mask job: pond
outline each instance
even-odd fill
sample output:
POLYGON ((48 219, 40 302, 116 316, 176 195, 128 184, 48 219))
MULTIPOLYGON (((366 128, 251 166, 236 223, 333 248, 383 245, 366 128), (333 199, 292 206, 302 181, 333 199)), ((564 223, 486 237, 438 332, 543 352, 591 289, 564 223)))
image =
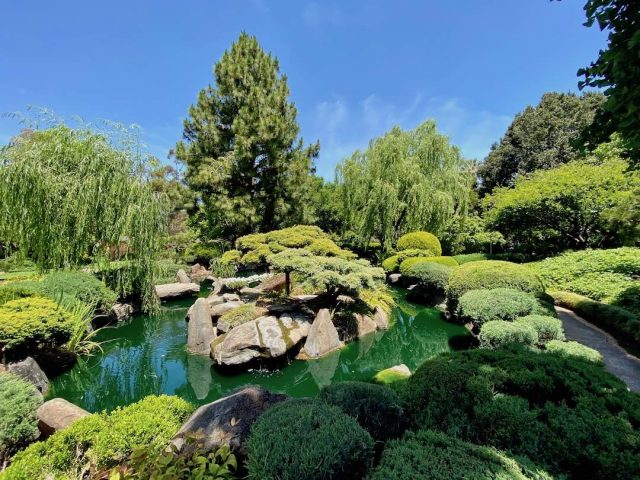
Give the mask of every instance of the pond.
POLYGON ((376 332, 360 340, 349 344, 339 351, 318 360, 308 361, 294 360, 280 371, 254 370, 232 375, 224 374, 212 368, 209 357, 191 355, 186 352, 186 330, 185 315, 193 299, 164 304, 158 316, 138 316, 122 326, 104 329, 97 336, 97 340, 103 342, 102 351, 90 357, 81 359, 74 368, 53 380, 48 398, 62 397, 92 412, 112 409, 132 403, 148 395, 159 394, 177 395, 197 405, 211 402, 246 384, 259 384, 273 391, 281 392, 297 397, 316 395, 320 388, 335 382, 349 380, 368 380, 381 369, 404 363, 413 371, 425 360, 439 353, 449 351, 464 343, 470 333, 463 327, 446 322, 437 309, 414 304, 405 299, 406 291, 397 288, 393 292, 398 305, 393 311, 394 323, 389 330, 376 332))

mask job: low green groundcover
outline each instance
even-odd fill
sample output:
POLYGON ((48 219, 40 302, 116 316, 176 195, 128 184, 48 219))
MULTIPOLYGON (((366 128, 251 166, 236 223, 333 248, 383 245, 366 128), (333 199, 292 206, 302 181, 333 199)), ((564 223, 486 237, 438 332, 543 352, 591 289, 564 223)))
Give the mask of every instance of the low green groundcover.
POLYGON ((11 455, 37 437, 38 433, 38 422, 36 410, 42 402, 42 398, 33 385, 19 377, 10 373, 0 372, 0 464, 11 455))

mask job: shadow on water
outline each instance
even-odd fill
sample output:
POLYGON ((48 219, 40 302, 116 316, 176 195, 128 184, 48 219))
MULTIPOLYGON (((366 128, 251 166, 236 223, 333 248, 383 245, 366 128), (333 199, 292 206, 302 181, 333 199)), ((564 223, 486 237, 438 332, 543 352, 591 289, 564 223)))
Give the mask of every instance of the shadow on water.
POLYGON ((182 397, 196 405, 213 401, 246 384, 258 384, 275 391, 298 397, 315 395, 321 387, 340 381, 351 380, 368 380, 379 370, 402 363, 414 370, 425 360, 443 352, 468 347, 472 338, 464 327, 446 322, 437 309, 407 302, 404 290, 398 289, 394 293, 398 305, 393 316, 393 325, 389 330, 376 332, 358 341, 349 344, 339 351, 317 360, 309 361, 294 360, 279 370, 256 369, 236 374, 221 372, 212 368, 209 357, 189 355, 185 351, 186 335, 185 313, 193 300, 176 302, 164 306, 158 316, 138 316, 126 324, 100 331, 98 340, 104 341, 103 351, 81 361, 71 370, 53 380, 49 397, 62 397, 90 411, 108 410, 137 401, 146 395, 163 393, 182 397))

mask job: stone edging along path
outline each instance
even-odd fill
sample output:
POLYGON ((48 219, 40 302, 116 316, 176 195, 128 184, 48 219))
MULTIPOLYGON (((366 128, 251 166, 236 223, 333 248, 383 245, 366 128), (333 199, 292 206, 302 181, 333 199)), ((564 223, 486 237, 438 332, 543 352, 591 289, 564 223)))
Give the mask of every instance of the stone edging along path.
POLYGON ((577 341, 600 352, 603 357, 606 370, 615 375, 627 384, 630 390, 640 393, 640 359, 633 356, 623 349, 612 336, 588 322, 570 310, 556 306, 555 308, 561 321, 568 339, 577 341))

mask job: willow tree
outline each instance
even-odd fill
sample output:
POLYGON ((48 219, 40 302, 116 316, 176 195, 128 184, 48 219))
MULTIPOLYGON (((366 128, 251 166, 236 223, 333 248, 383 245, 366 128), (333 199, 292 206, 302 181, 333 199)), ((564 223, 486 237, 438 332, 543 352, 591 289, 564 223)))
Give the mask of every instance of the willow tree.
POLYGON ((450 144, 448 137, 438 133, 434 121, 428 120, 413 130, 404 131, 397 126, 378 139, 372 140, 366 151, 357 151, 349 158, 340 163, 337 168, 338 191, 341 197, 347 228, 355 232, 364 244, 375 237, 389 250, 400 235, 409 231, 426 230, 439 235, 454 216, 466 213, 469 193, 473 183, 471 164, 462 157, 458 148, 450 144))
POLYGON ((130 268, 125 269, 141 284, 145 308, 153 307, 152 291, 154 272, 154 259, 166 221, 166 203, 163 196, 153 193, 147 178, 146 158, 142 155, 136 137, 119 130, 113 130, 118 136, 86 128, 74 129, 64 125, 57 125, 42 130, 26 131, 0 151, 0 237, 9 241, 23 254, 28 255, 41 270, 75 267, 91 259, 98 260, 109 257, 129 261, 130 268))

